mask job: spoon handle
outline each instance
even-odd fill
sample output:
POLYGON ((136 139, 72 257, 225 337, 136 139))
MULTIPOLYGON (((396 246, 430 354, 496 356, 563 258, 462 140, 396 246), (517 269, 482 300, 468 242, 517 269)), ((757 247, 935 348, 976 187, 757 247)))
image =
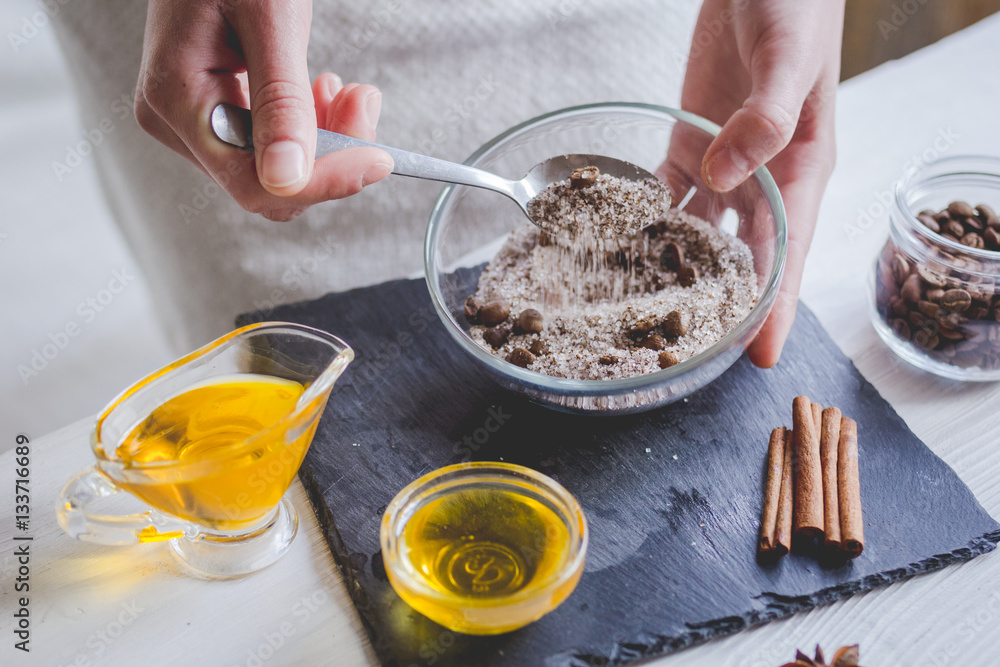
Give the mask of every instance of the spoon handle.
MULTIPOLYGON (((517 183, 488 172, 468 166, 362 140, 322 129, 318 129, 316 152, 317 159, 330 153, 348 148, 359 147, 375 147, 388 153, 394 160, 394 174, 442 182, 461 184, 500 192, 517 201, 517 183)), ((218 138, 227 143, 248 150, 253 150, 251 111, 229 104, 219 104, 213 109, 211 123, 213 130, 218 138)))

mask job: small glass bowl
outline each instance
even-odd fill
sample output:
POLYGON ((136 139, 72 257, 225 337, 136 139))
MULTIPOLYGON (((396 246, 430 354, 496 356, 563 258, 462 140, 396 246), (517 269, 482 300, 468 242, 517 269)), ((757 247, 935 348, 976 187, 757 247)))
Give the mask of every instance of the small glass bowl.
POLYGON ((762 326, 777 296, 785 261, 787 236, 785 214, 779 191, 765 167, 731 192, 719 195, 701 180, 701 160, 720 126, 691 113, 653 105, 625 103, 604 103, 569 108, 537 117, 500 134, 475 152, 465 163, 511 178, 521 178, 532 166, 552 156, 575 153, 604 155, 625 160, 666 178, 675 202, 684 202, 685 211, 711 221, 745 241, 753 251, 758 300, 746 318, 713 346, 669 368, 620 380, 577 380, 547 376, 515 365, 483 348, 472 339, 463 313, 465 299, 475 290, 480 268, 494 256, 509 233, 527 222, 517 205, 496 193, 469 187, 445 186, 431 214, 425 240, 425 274, 434 307, 449 334, 469 356, 501 385, 547 407, 572 413, 620 414, 644 411, 680 400, 718 377, 738 359, 762 326))
MULTIPOLYGON (((954 201, 965 201, 974 207, 981 203, 1000 210, 1000 158, 968 155, 943 158, 907 173, 896 185, 894 206, 890 211, 889 239, 876 259, 870 280, 870 317, 880 338, 901 358, 922 369, 946 378, 967 381, 1000 381, 1000 251, 969 247, 933 231, 916 217, 923 211, 940 212, 954 201)), ((982 212, 964 226, 985 224, 990 217, 982 212)))
POLYGON ((447 466, 422 476, 401 490, 386 508, 380 531, 381 550, 389 582, 400 597, 417 611, 453 631, 481 635, 499 634, 521 628, 553 610, 571 594, 582 575, 589 533, 583 511, 570 493, 551 478, 525 467, 499 462, 472 462, 447 466))

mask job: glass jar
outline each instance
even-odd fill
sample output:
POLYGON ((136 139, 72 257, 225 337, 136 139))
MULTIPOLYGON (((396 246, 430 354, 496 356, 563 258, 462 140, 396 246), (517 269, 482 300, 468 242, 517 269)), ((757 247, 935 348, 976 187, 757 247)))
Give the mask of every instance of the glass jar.
POLYGON ((973 381, 1000 380, 1000 219, 994 211, 1000 208, 1000 159, 986 156, 956 156, 937 160, 910 172, 897 184, 888 240, 876 260, 872 278, 871 318, 879 335, 898 356, 922 369, 950 379, 973 381))

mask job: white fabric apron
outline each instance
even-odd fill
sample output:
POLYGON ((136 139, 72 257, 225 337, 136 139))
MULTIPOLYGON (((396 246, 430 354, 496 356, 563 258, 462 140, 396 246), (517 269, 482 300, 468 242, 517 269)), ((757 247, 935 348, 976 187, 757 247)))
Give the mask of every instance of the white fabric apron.
MULTIPOLYGON (((131 114, 146 11, 145 1, 66 2, 58 17, 59 37, 78 88, 84 130, 104 128, 92 153, 114 215, 149 283, 162 324, 178 353, 188 351, 231 329, 236 314, 410 275, 421 270, 423 232, 440 184, 392 176, 354 197, 315 206, 292 223, 277 223, 244 211, 193 165, 143 133, 131 114)), ((377 139, 382 143, 460 162, 502 130, 541 113, 576 104, 606 101, 636 101, 678 106, 686 55, 697 10, 694 0, 496 0, 477 2, 457 0, 382 0, 376 3, 316 1, 309 50, 310 75, 333 70, 345 80, 375 84, 384 94, 377 139)))

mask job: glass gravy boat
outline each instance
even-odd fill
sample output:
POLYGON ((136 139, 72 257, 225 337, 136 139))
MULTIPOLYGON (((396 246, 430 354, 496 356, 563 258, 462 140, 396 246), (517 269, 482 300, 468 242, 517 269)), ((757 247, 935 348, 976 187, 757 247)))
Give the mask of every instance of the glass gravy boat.
POLYGON ((60 526, 73 538, 102 544, 123 545, 167 540, 182 564, 203 577, 235 577, 269 566, 287 551, 297 531, 298 515, 285 494, 304 458, 332 388, 354 356, 350 347, 336 336, 298 324, 264 322, 243 327, 157 371, 124 391, 99 414, 90 440, 97 464, 70 479, 59 496, 56 511, 60 526), (138 499, 149 508, 134 514, 98 514, 91 507, 103 498, 124 492, 138 499))

